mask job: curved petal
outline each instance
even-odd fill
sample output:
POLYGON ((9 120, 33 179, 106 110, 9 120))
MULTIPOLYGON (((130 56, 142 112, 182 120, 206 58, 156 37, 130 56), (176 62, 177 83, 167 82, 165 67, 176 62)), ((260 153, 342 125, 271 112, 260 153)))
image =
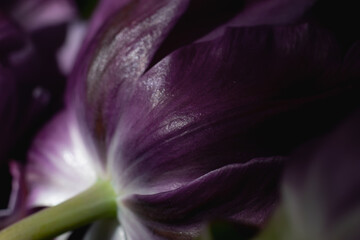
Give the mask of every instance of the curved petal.
MULTIPOLYGON (((136 80, 132 79, 122 79, 120 86, 111 96, 104 111, 118 114, 117 129, 108 152, 109 170, 117 179, 118 188, 129 188, 129 192, 152 188, 171 189, 218 168, 234 163, 244 163, 252 158, 287 154, 299 144, 310 138, 323 133, 356 105, 356 90, 359 86, 353 88, 353 78, 349 78, 341 71, 342 60, 333 40, 327 32, 311 24, 303 24, 295 26, 283 27, 230 28, 224 36, 215 40, 191 45, 180 49, 164 59, 136 80)), ((118 68, 110 66, 106 73, 115 77, 118 68)))
POLYGON ((68 22, 70 19, 74 18, 76 14, 75 7, 73 1, 69 0, 19 0, 12 4, 11 10, 9 11, 12 17, 25 29, 29 32, 46 27, 60 24, 68 22))
MULTIPOLYGON (((11 156, 23 159, 30 140, 29 139, 34 133, 36 129, 43 120, 45 118, 52 113, 56 99, 50 99, 50 91, 39 84, 39 79, 31 79, 31 75, 25 80, 29 82, 23 82, 25 79, 20 75, 28 73, 28 71, 22 72, 16 72, 16 70, 25 70, 18 66, 0 66, 0 92, 1 96, 0 111, 0 115, 2 122, 0 128, 1 132, 0 141, 0 161, 8 160, 11 156)), ((35 71, 34 78, 38 76, 35 71)))
POLYGON ((137 216, 130 210, 125 207, 121 208, 121 212, 118 216, 119 221, 120 221, 124 228, 125 232, 126 240, 137 240, 146 239, 159 240, 163 239, 163 238, 155 234, 148 228, 143 224, 141 220, 141 216, 137 216))
MULTIPOLYGON (((1 130, 2 134, 0 141, 2 145, 0 151, 0 159, 5 159, 10 157, 18 159, 24 159, 26 150, 32 137, 40 126, 46 120, 60 107, 62 92, 65 84, 64 77, 59 71, 55 57, 56 52, 62 43, 65 33, 62 26, 57 26, 29 33, 22 29, 14 19, 9 19, 1 15, 0 20, 1 33, 0 42, 0 77, 1 93, 0 114, 2 121, 1 130)), ((13 14, 7 13, 8 17, 13 14)), ((15 3, 21 5, 19 1, 15 3)), ((12 8, 17 9, 14 5, 12 8)))
MULTIPOLYGON (((102 162, 102 166, 92 166, 91 169, 106 169, 116 182, 117 190, 126 192, 128 198, 124 204, 123 215, 118 216, 125 226, 137 225, 142 231, 127 230, 132 239, 142 239, 146 236, 163 238, 175 233, 174 238, 187 238, 176 233, 185 228, 189 233, 196 233, 202 221, 214 217, 223 217, 255 224, 262 223, 271 209, 276 199, 272 192, 276 188, 277 178, 261 184, 268 184, 269 197, 253 202, 251 198, 257 194, 249 194, 250 199, 238 198, 227 203, 235 208, 236 212, 227 212, 216 204, 220 199, 215 190, 201 191, 209 183, 224 183, 235 180, 237 185, 242 187, 246 178, 254 182, 254 178, 262 169, 254 158, 289 154, 299 143, 321 134, 354 108, 358 86, 342 72, 343 66, 341 51, 335 47, 336 43, 329 33, 313 24, 274 27, 230 28, 224 33, 214 38, 181 47, 177 45, 156 60, 156 54, 190 5, 183 1, 158 1, 142 4, 130 3, 106 21, 105 26, 83 51, 83 63, 79 64, 73 74, 67 100, 67 106, 71 117, 60 117, 38 138, 40 142, 34 149, 30 173, 50 181, 44 182, 28 177, 34 184, 33 203, 52 204, 48 200, 50 195, 54 194, 54 187, 64 176, 67 149, 78 159, 88 159, 93 165, 102 162), (200 196, 183 210, 179 198, 186 202, 193 192, 200 196), (75 154, 80 141, 80 149, 86 147, 95 153, 85 157, 75 154), (56 174, 50 176, 51 171, 38 170, 35 166, 44 165, 48 158, 53 159, 47 162, 56 174), (51 142, 55 135, 62 137, 51 142), (208 199, 211 205, 203 205, 208 199), (126 206, 136 213, 127 211, 126 206), (64 125, 67 131, 60 131, 64 125), (41 196, 41 192, 51 194, 41 196), (46 184, 54 181, 55 185, 46 184)), ((232 192, 230 186, 222 190, 228 201, 232 192)), ((64 192, 54 203, 70 196, 74 193, 64 192)), ((266 167, 280 169, 276 162, 270 161, 266 167)), ((77 170, 68 168, 74 178, 77 170)), ((247 194, 237 189, 239 195, 247 194)), ((80 182, 88 181, 86 176, 80 182)))
MULTIPOLYGON (((150 2, 144 2, 144 4, 130 4, 111 21, 109 23, 112 27, 109 31, 103 32, 97 36, 90 46, 91 50, 87 49, 81 63, 77 66, 77 70, 72 76, 73 83, 78 86, 70 85, 67 102, 70 107, 74 104, 82 108, 76 109, 79 113, 79 121, 87 124, 94 137, 98 143, 98 148, 104 148, 105 142, 108 143, 113 133, 118 117, 119 111, 113 108, 113 104, 111 100, 121 86, 124 79, 137 79, 144 71, 151 56, 164 38, 176 19, 181 13, 184 7, 182 1, 156 1, 155 5, 150 2), (118 73, 115 71, 116 77, 106 70, 114 67, 118 68, 118 73)), ((101 149, 100 152, 105 152, 105 149, 101 149)))
MULTIPOLYGON (((50 33, 59 39, 54 43, 47 43, 40 46, 37 44, 42 38, 42 34, 25 32, 6 10, 10 9, 1 9, 0 18, 0 109, 0 117, 1 121, 0 130, 1 134, 0 139, 0 167, 4 167, 5 163, 11 159, 24 160, 32 138, 40 127, 59 106, 60 98, 64 83, 64 78, 59 72, 57 68, 54 56, 60 41, 61 44, 61 29, 59 34, 53 34, 58 33, 58 29, 50 33)), ((10 185, 10 176, 1 176, 3 187, 3 196, 7 195, 7 193, 5 185, 10 185)), ((19 214, 15 211, 14 215, 12 219, 19 217, 19 214)), ((0 207, 5 207, 2 199, 0 207)), ((7 200, 4 196, 4 203, 5 205, 7 200)), ((12 0, 12 5, 16 2, 12 0)), ((19 207, 18 211, 23 211, 19 207)))
POLYGON ((57 57, 59 65, 59 67, 63 73, 67 74, 68 75, 71 71, 74 65, 75 60, 77 55, 80 50, 80 46, 83 44, 85 33, 87 29, 87 23, 83 21, 76 21, 71 24, 69 24, 67 31, 67 36, 65 42, 62 47, 61 47, 57 53, 57 57))
MULTIPOLYGON (((75 101, 82 101, 86 108, 82 111, 89 123, 89 127, 95 134, 96 138, 108 144, 118 120, 114 110, 110 110, 113 104, 111 100, 117 93, 123 81, 136 81, 147 70, 168 54, 180 47, 193 42, 197 40, 219 26, 226 27, 226 22, 233 18, 247 13, 250 8, 262 9, 254 15, 263 20, 253 25, 279 23, 268 20, 268 15, 277 16, 289 9, 297 9, 298 14, 287 14, 293 18, 301 17, 313 1, 296 1, 296 5, 285 0, 273 1, 239 1, 228 0, 224 1, 147 1, 134 1, 124 0, 120 1, 106 0, 101 2, 92 22, 89 27, 89 31, 85 45, 78 60, 77 71, 73 74, 69 90, 69 104, 74 101, 73 95, 78 95, 81 91, 81 98, 75 101), (265 6, 264 9, 255 7, 258 5, 265 6), (112 68, 118 68, 114 72, 112 68)), ((252 25, 245 20, 240 24, 233 24, 233 26, 252 25)), ((282 23, 293 21, 289 20, 282 23)))
MULTIPOLYGON (((314 3, 314 0, 299 1, 279 0, 274 1, 258 0, 253 1, 245 0, 240 1, 238 0, 186 0, 182 1, 185 12, 177 19, 169 34, 156 53, 152 61, 152 65, 176 49, 199 39, 206 40, 211 39, 222 34, 225 28, 231 26, 245 26, 268 25, 287 24, 300 19, 314 3)), ((109 0, 102 0, 91 22, 87 39, 93 39, 95 34, 104 24, 108 20, 115 17, 118 13, 128 12, 130 5, 150 6, 155 4, 150 1, 139 1, 123 0, 119 1, 109 0)))
POLYGON ((173 190, 150 195, 135 195, 123 200, 123 204, 137 214, 145 226, 149 228, 154 233, 168 239, 183 239, 182 233, 193 237, 197 235, 204 222, 211 220, 225 219, 255 225, 262 224, 272 211, 276 202, 278 185, 281 174, 283 159, 274 157, 267 159, 254 159, 244 164, 235 164, 226 166, 208 173, 193 181, 173 190))
POLYGON ((106 22, 108 20, 119 11, 122 11, 122 8, 130 2, 132 0, 100 0, 90 20, 89 28, 88 28, 86 36, 86 41, 84 42, 88 42, 92 40, 101 28, 106 22))
POLYGON ((316 0, 295 1, 291 0, 274 0, 270 1, 264 0, 245 0, 241 1, 235 0, 191 0, 186 12, 174 27, 158 51, 153 62, 159 60, 178 48, 195 41, 199 42, 211 40, 222 36, 228 27, 242 27, 268 25, 288 25, 300 21, 316 0))
POLYGON ((16 162, 12 161, 9 165, 12 178, 12 190, 9 201, 8 209, 4 210, 0 210, 0 229, 1 229, 26 216, 28 213, 26 206, 27 191, 25 179, 24 167, 16 162))
POLYGON ((55 110, 59 108, 60 102, 61 91, 64 85, 63 78, 56 70, 56 68, 49 59, 41 58, 31 46, 27 45, 18 52, 10 54, 7 63, 0 67, 1 102, 0 111, 2 122, 1 128, 2 132, 0 142, 4 143, 1 148, 0 152, 4 151, 7 153, 1 153, 0 158, 9 158, 8 154, 19 159, 24 159, 26 150, 29 145, 31 138, 39 127, 55 110), (46 66, 48 67, 48 72, 41 69, 46 66))
POLYGON ((80 133, 78 124, 73 112, 67 111, 60 114, 49 123, 40 133, 36 138, 29 152, 27 170, 27 180, 29 188, 29 197, 28 204, 31 206, 47 206, 55 205, 69 198, 86 189, 94 183, 98 176, 102 176, 101 168, 96 165, 97 152, 92 150, 90 141, 80 133))

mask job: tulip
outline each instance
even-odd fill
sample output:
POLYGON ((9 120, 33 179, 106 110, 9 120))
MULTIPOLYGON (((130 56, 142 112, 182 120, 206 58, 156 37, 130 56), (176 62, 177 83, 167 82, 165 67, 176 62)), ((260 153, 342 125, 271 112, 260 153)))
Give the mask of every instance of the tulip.
POLYGON ((114 239, 190 239, 196 237, 206 222, 216 219, 221 219, 261 228, 273 211, 278 202, 278 187, 283 166, 289 153, 302 143, 325 132, 355 107, 356 91, 351 73, 345 70, 342 53, 331 33, 312 20, 303 18, 305 12, 314 1, 280 1, 268 2, 208 1, 205 10, 203 1, 148 1, 103 1, 95 14, 82 50, 70 78, 66 96, 66 108, 53 119, 37 136, 29 152, 26 179, 29 189, 28 206, 54 206, 11 226, 0 233, 0 239, 45 239, 94 221, 85 237, 89 239, 106 233, 114 239), (110 222, 104 218, 116 218, 110 222))
MULTIPOLYGON (((31 1, 20 0, 18 1, 1 1, 0 6, 0 115, 1 122, 0 127, 0 164, 2 187, 1 209, 7 202, 6 196, 7 186, 10 182, 6 166, 12 158, 23 162, 26 158, 26 153, 34 135, 44 124, 63 104, 61 99, 65 84, 65 78, 64 73, 60 71, 58 62, 56 58, 57 52, 63 45, 66 34, 66 26, 75 16, 75 9, 68 0, 58 1, 31 1)), ((13 191, 8 210, 0 211, 0 228, 25 215, 24 204, 17 205, 24 202, 22 192, 17 201, 16 197, 19 187, 23 189, 20 179, 23 171, 20 163, 10 162, 10 171, 13 176, 13 191), (3 218, 11 213, 11 218, 3 218)))
POLYGON ((11 2, 4 1, 0 5, 0 26, 1 30, 0 43, 0 91, 2 99, 0 107, 0 115, 2 120, 1 129, 1 138, 0 159, 9 158, 9 152, 15 143, 18 152, 20 145, 25 145, 26 141, 23 133, 32 129, 38 120, 48 118, 51 114, 43 112, 55 112, 62 104, 60 99, 65 83, 65 76, 59 69, 59 63, 57 59, 57 52, 63 45, 66 35, 66 26, 75 16, 75 7, 67 0, 56 1, 52 0, 42 1, 34 0, 30 1, 19 0, 11 2))

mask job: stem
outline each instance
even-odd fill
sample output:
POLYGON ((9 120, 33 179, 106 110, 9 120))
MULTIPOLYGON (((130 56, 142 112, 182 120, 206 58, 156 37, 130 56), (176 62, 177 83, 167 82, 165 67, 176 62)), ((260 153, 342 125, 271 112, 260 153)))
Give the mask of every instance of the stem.
POLYGON ((0 240, 39 240, 52 238, 60 234, 87 224, 99 219, 104 218, 115 217, 117 212, 116 195, 110 183, 106 181, 99 181, 87 190, 64 202, 56 206, 45 209, 22 220, 6 228, 0 232, 0 240))

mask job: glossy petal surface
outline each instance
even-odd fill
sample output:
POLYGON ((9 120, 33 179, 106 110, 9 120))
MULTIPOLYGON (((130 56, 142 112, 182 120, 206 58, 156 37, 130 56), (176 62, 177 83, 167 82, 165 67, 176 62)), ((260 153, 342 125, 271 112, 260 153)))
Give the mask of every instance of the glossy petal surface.
MULTIPOLYGON (((351 88, 351 79, 344 83, 342 78, 336 78, 341 71, 335 72, 332 79, 323 79, 332 71, 328 67, 340 68, 342 63, 335 46, 327 33, 313 25, 304 24, 292 27, 267 27, 230 29, 223 37, 209 42, 199 43, 182 48, 167 57, 141 76, 138 80, 123 80, 117 94, 108 104, 110 115, 115 109, 118 116, 116 134, 111 143, 108 158, 114 169, 113 176, 119 175, 119 185, 127 185, 131 188, 171 188, 200 176, 208 172, 232 163, 244 163, 255 157, 261 157, 287 154, 296 146, 310 137, 319 134, 336 121, 336 115, 350 107, 355 94, 351 88), (332 101, 340 101, 335 115, 333 110, 332 101), (325 125, 323 120, 331 118, 333 122, 329 121, 325 125)), ((107 71, 112 74, 118 69, 114 67, 114 71, 107 71)))
MULTIPOLYGON (((216 218, 223 218, 248 224, 261 225, 272 211, 277 199, 277 186, 284 158, 275 156, 286 156, 300 144, 327 131, 356 105, 358 85, 357 81, 356 58, 350 54, 346 57, 332 34, 314 22, 306 22, 283 26, 272 26, 299 20, 312 1, 303 1, 304 5, 296 4, 295 14, 279 14, 289 6, 287 1, 275 1, 273 5, 260 1, 236 8, 203 28, 190 20, 206 16, 216 9, 218 1, 213 1, 205 15, 195 15, 203 1, 144 1, 134 2, 120 1, 111 6, 111 1, 105 1, 101 6, 95 22, 90 27, 90 32, 71 78, 67 94, 66 111, 72 117, 59 117, 39 136, 40 142, 35 145, 29 170, 33 175, 48 180, 57 174, 58 182, 70 171, 70 179, 81 182, 76 190, 69 184, 61 185, 64 199, 86 188, 95 178, 80 175, 68 165, 64 152, 71 151, 75 163, 83 158, 94 175, 110 177, 119 196, 119 220, 130 240, 155 239, 187 239, 197 235, 203 222, 216 218), (247 18, 246 13, 252 5, 258 13, 247 18), (274 9, 275 15, 266 14, 261 18, 262 9, 274 9), (88 152, 81 156, 74 154, 78 146, 88 152), (45 171, 44 164, 49 164, 52 171, 45 171), (185 25, 190 30, 182 35, 185 25), (271 26, 256 26, 265 22, 271 26), (221 32, 210 33, 219 28, 221 32)), ((36 202, 43 204, 55 204, 47 201, 59 188, 57 184, 38 182, 29 177, 30 184, 35 191, 36 202)))

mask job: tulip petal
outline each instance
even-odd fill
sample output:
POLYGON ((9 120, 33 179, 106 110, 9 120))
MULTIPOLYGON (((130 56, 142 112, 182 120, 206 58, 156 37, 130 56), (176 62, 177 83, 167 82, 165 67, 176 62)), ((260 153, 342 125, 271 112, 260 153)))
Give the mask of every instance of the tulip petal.
MULTIPOLYGON (((118 116, 116 133, 113 137, 108 154, 108 168, 117 179, 119 187, 135 192, 153 189, 169 190, 218 168, 234 163, 244 163, 253 158, 288 154, 299 144, 326 131, 355 106, 356 88, 351 88, 353 78, 347 79, 341 70, 343 62, 331 36, 324 30, 310 24, 285 27, 230 28, 224 36, 215 40, 191 45, 180 49, 162 60, 138 79, 123 79, 119 88, 108 98, 105 119, 115 111, 118 116)), ((107 73, 115 79, 118 68, 109 66, 107 73)))
MULTIPOLYGON (((81 105, 85 104, 87 109, 83 111, 91 129, 95 132, 96 138, 100 139, 107 144, 114 130, 114 126, 118 121, 115 111, 110 109, 113 105, 107 106, 109 101, 116 95, 123 81, 136 81, 147 69, 151 67, 164 57, 176 49, 197 40, 219 26, 227 27, 226 22, 238 15, 247 14, 248 8, 257 8, 252 5, 266 5, 264 12, 268 7, 272 10, 277 9, 281 12, 286 12, 287 8, 295 9, 302 13, 288 14, 295 18, 301 16, 313 1, 297 1, 297 6, 301 4, 301 8, 292 6, 295 4, 283 0, 277 1, 273 5, 263 1, 257 1, 253 4, 248 1, 214 1, 206 2, 207 7, 203 8, 205 1, 135 1, 124 0, 119 1, 106 0, 99 3, 99 10, 95 13, 94 18, 89 27, 89 32, 83 49, 78 60, 78 70, 73 76, 71 82, 81 81, 79 89, 70 84, 70 96, 68 100, 69 104, 74 101, 72 95, 77 95, 72 92, 82 92, 81 105), (206 21, 211 18, 211 22, 206 21), (118 70, 113 71, 114 67, 118 70)), ((266 17, 257 24, 273 24, 266 17)), ((236 23, 231 26, 252 25, 245 20, 240 24, 236 23)), ((260 19, 265 15, 261 11, 255 15, 260 19)), ((272 16, 279 16, 278 11, 270 12, 272 16)), ((125 86, 129 89, 133 86, 125 86)))
POLYGON ((91 142, 86 140, 80 131, 78 124, 73 112, 68 111, 62 113, 52 120, 40 133, 36 138, 30 151, 28 156, 29 162, 27 168, 27 180, 29 188, 29 197, 28 204, 31 206, 50 206, 58 204, 67 199, 90 187, 96 180, 98 176, 102 176, 101 168, 95 165, 97 161, 97 153, 91 149, 91 142))
POLYGON ((80 49, 80 47, 83 43, 85 33, 87 29, 87 24, 84 22, 77 21, 69 25, 67 31, 67 36, 66 40, 64 44, 59 50, 57 54, 58 64, 59 62, 59 67, 63 73, 67 74, 70 73, 74 65, 75 60, 78 53, 80 49))
POLYGON ((196 236, 204 221, 222 219, 230 220, 242 223, 254 225, 262 224, 272 211, 277 200, 277 191, 279 180, 284 159, 279 157, 264 159, 254 159, 244 164, 234 164, 220 168, 206 174, 195 180, 176 189, 151 195, 135 195, 125 200, 123 204, 137 214, 143 223, 154 233, 166 238, 177 239, 182 239, 179 235, 186 233, 190 235, 196 236))
POLYGON ((0 66, 0 77, 1 93, 0 114, 2 121, 0 128, 2 133, 0 139, 1 146, 0 153, 0 159, 7 159, 10 155, 19 159, 24 159, 26 150, 29 146, 30 138, 39 127, 55 110, 59 108, 59 99, 64 82, 62 76, 51 71, 54 66, 50 60, 46 64, 40 67, 48 66, 49 72, 38 71, 40 66, 44 60, 38 58, 39 56, 34 52, 32 48, 21 49, 21 53, 14 54, 10 54, 11 63, 3 64, 6 66, 0 66), (52 78, 53 82, 49 82, 47 77, 52 78))
POLYGON ((178 22, 158 51, 153 62, 164 57, 176 49, 195 41, 200 42, 214 39, 223 35, 227 27, 239 27, 269 25, 281 25, 294 23, 300 21, 315 1, 313 0, 298 1, 280 0, 267 1, 261 0, 244 1, 232 0, 197 0, 189 1, 189 5, 186 12, 178 22), (206 8, 204 9, 205 4, 206 8))
MULTIPOLYGON (((120 205, 119 220, 124 226, 130 239, 187 238, 196 235, 203 222, 215 218, 224 218, 249 224, 262 224, 276 203, 276 190, 282 162, 270 156, 284 156, 290 153, 297 145, 323 133, 330 128, 356 105, 358 85, 353 82, 355 75, 344 74, 344 64, 341 50, 337 48, 333 36, 313 23, 285 26, 242 27, 243 22, 226 25, 222 34, 198 40, 223 21, 218 22, 197 36, 184 34, 187 41, 180 39, 178 44, 168 40, 190 7, 189 2, 173 0, 141 3, 121 1, 114 8, 114 13, 101 14, 97 29, 81 53, 70 83, 67 98, 67 113, 60 116, 39 136, 30 154, 29 179, 32 187, 31 204, 56 204, 89 186, 97 176, 107 173, 111 176, 117 191, 127 197, 120 205), (78 169, 67 162, 67 152, 71 155, 71 162, 90 167, 82 177, 78 169), (259 175, 263 175, 271 180, 258 183, 259 175), (78 188, 74 190, 73 181, 78 183, 78 188), (70 180, 62 185, 64 178, 70 180), (167 40, 171 42, 170 47, 166 45, 167 40), (224 188, 217 188, 222 183, 224 188)), ((279 16, 279 23, 288 17, 279 16)))
POLYGON ((46 27, 56 25, 62 24, 67 22, 71 19, 75 17, 75 7, 73 2, 69 0, 20 0, 14 3, 10 12, 13 18, 25 29, 29 32, 46 27))
MULTIPOLYGON (((231 26, 247 26, 266 25, 287 24, 300 19, 313 4, 314 0, 297 1, 281 0, 271 1, 257 0, 253 1, 245 0, 186 0, 182 1, 184 8, 186 5, 186 12, 179 18, 167 37, 158 50, 154 58, 153 63, 162 58, 177 48, 195 41, 200 38, 203 40, 213 38, 223 33, 225 28, 231 26)), ((152 3, 149 0, 145 1, 139 1, 123 0, 119 1, 109 0, 104 0, 99 3, 98 8, 94 15, 90 25, 88 36, 88 40, 94 38, 95 34, 104 24, 108 20, 115 17, 118 13, 128 12, 128 6, 136 4, 142 6, 147 6, 156 5, 156 2, 152 3)), ((153 8, 147 10, 150 12, 154 10, 153 8)))
POLYGON ((130 210, 125 207, 123 207, 119 213, 118 218, 124 228, 125 232, 126 240, 138 240, 145 239, 160 240, 164 238, 158 236, 158 235, 153 233, 153 231, 145 226, 142 222, 141 216, 137 216, 130 210))
POLYGON ((95 36, 98 32, 101 27, 105 24, 107 20, 117 13, 118 12, 123 10, 121 9, 131 1, 132 0, 100 0, 102 1, 98 1, 98 5, 95 10, 90 20, 90 25, 87 31, 87 40, 85 41, 91 41, 95 36))
POLYGON ((2 134, 0 138, 0 161, 6 160, 10 157, 23 160, 31 138, 37 130, 61 104, 60 97, 64 88, 64 76, 60 74, 55 59, 55 53, 61 44, 65 33, 61 26, 43 29, 30 33, 24 32, 15 20, 6 18, 1 15, 0 20, 1 35, 0 40, 0 91, 1 95, 0 114, 2 121, 0 128, 2 134))
POLYGON ((25 180, 24 167, 17 163, 13 161, 9 165, 12 178, 12 190, 11 195, 9 201, 8 209, 4 210, 0 210, 0 230, 7 226, 24 217, 29 213, 26 207, 26 203, 27 191, 26 184, 25 180))
MULTIPOLYGON (((122 83, 126 80, 130 81, 139 78, 146 68, 151 56, 166 35, 169 30, 183 10, 184 4, 180 1, 158 1, 154 4, 147 2, 143 5, 137 4, 131 4, 112 21, 108 22, 112 27, 109 31, 101 33, 90 46, 90 50, 86 49, 85 54, 82 58, 82 63, 77 67, 77 71, 73 74, 72 79, 75 83, 76 87, 70 84, 68 101, 68 105, 77 105, 79 114, 79 121, 87 123, 96 140, 99 148, 103 148, 104 144, 110 140, 117 124, 119 111, 113 108, 113 95, 117 92, 120 87, 124 87, 122 83), (117 66, 120 75, 112 76, 112 72, 104 71, 117 66), (96 53, 96 56, 91 56, 91 53, 96 53), (92 48, 92 45, 100 48, 92 48)), ((105 152, 105 149, 101 149, 100 152, 105 152)))

